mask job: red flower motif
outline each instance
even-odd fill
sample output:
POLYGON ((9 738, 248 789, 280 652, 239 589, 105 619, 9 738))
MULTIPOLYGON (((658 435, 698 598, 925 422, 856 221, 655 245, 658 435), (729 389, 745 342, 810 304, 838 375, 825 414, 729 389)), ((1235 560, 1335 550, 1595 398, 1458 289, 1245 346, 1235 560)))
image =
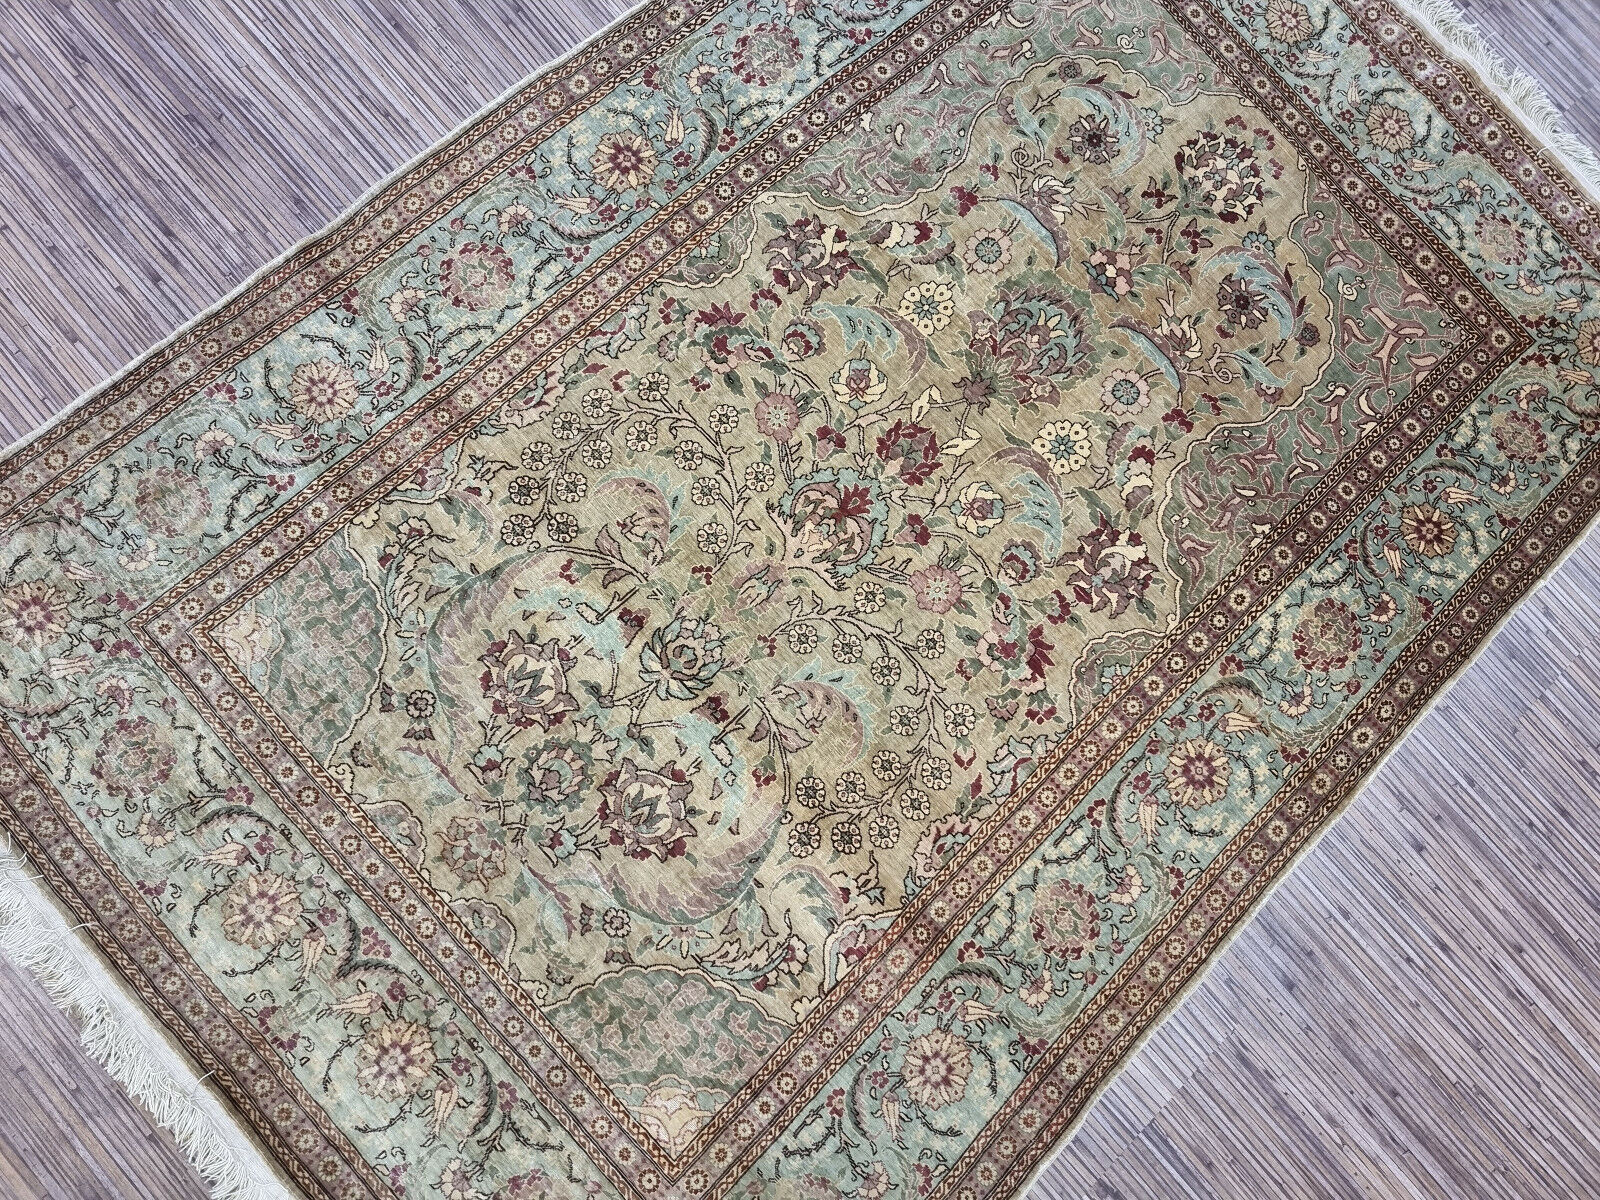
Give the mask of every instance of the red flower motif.
POLYGON ((932 430, 919 424, 897 420, 886 432, 877 439, 876 452, 881 461, 894 467, 904 482, 913 486, 925 482, 943 464, 938 457, 939 449, 936 437, 932 430))

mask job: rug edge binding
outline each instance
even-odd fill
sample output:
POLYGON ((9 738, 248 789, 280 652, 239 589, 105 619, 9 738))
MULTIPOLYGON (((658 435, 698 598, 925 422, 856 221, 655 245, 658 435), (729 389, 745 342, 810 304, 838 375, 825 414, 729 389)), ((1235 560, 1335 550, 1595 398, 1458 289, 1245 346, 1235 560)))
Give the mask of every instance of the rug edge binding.
POLYGON ((237 1119, 231 1117, 141 1003, 131 997, 114 971, 66 918, 56 902, 14 846, 0 847, 0 954, 41 983, 52 1001, 76 1020, 81 1046, 159 1125, 173 1135, 182 1153, 208 1183, 213 1200, 293 1200, 294 1196, 237 1119))
POLYGON ((1386 748, 1360 778, 1356 787, 1340 799, 1320 826, 1307 839, 1286 869, 1280 871, 1251 902, 1206 957, 1201 967, 1183 983, 1162 1012, 1139 1033, 1123 1057, 1097 1085, 1082 1110, 1030 1172, 1024 1185, 1009 1195, 1022 1196, 1043 1181, 1053 1163, 1087 1121, 1098 1101, 1124 1072, 1135 1056, 1154 1038, 1190 997, 1208 980, 1223 954, 1253 925, 1275 893, 1297 874, 1298 868, 1332 831, 1339 827, 1352 806, 1420 727, 1484 656, 1507 624, 1535 599, 1600 528, 1600 513, 1595 514, 1576 532, 1546 571, 1496 620, 1482 641, 1423 705, 1404 732, 1386 748))

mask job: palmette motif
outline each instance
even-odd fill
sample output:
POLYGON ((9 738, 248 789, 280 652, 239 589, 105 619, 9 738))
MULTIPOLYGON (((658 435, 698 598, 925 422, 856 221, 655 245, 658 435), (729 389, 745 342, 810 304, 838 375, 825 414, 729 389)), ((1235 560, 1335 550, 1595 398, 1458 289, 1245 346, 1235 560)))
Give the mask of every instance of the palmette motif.
POLYGON ((9 823, 82 906, 167 1022, 182 1024, 268 1146, 310 1195, 913 1197, 1011 1194, 1113 1062, 1442 679, 1472 643, 1594 507, 1600 337, 1594 215, 1529 168, 1504 175, 1484 156, 1521 143, 1416 82, 1425 44, 1387 12, 1314 3, 958 6, 819 2, 660 10, 661 53, 613 84, 596 63, 639 51, 605 40, 561 76, 578 110, 510 152, 436 217, 419 196, 404 243, 226 368, 206 371, 173 410, 66 478, 59 445, 12 459, 0 592, 9 823), (783 131, 813 95, 827 138, 783 131))

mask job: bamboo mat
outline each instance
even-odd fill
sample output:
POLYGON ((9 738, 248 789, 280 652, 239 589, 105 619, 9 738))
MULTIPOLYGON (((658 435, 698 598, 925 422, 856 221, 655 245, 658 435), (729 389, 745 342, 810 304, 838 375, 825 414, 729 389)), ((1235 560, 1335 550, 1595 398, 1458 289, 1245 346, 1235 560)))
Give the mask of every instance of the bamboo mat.
MULTIPOLYGON (((1034 1200, 1183 1200, 1350 1197, 1600 1197, 1600 542, 1592 537, 1505 628, 1112 1086, 1034 1190, 1034 1200)), ((526 73, 621 12, 615 0, 126 0, 120 4, 0 0, 0 442, 25 432, 341 211, 363 191, 526 73)), ((68 1024, 33 982, 0 965, 0 1195, 20 1199, 200 1200, 206 1191, 171 1144, 79 1050, 68 1024)), ((1600 145, 1600 0, 1477 0, 1464 6, 1507 54, 1540 74, 1581 135, 1600 145)))

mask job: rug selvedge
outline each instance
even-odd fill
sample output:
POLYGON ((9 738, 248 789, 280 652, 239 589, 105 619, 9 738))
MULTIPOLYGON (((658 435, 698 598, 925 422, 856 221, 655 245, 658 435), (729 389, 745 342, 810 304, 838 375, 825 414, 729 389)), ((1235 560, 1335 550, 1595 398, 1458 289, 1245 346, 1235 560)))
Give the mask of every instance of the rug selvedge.
MULTIPOLYGON (((393 472, 409 460, 395 452, 390 463, 382 462, 382 438, 374 437, 370 458, 377 461, 364 479, 354 453, 337 470, 329 470, 325 499, 310 484, 290 516, 291 504, 279 509, 247 535, 234 538, 234 549, 197 566, 191 577, 174 574, 166 595, 142 608, 135 626, 149 655, 163 655, 172 676, 242 761, 255 761, 250 774, 261 786, 283 790, 288 821, 275 826, 279 838, 301 833, 336 860, 341 852, 316 840, 311 819, 325 815, 360 827, 357 849, 370 856, 374 846, 397 861, 383 862, 380 854, 367 859, 410 892, 395 904, 420 903, 453 925, 453 939, 438 939, 427 950, 392 906, 389 920, 361 924, 390 904, 377 888, 367 888, 355 860, 328 874, 338 886, 358 887, 372 906, 369 910, 344 892, 336 897, 362 919, 352 924, 339 978, 359 979, 359 970, 389 973, 398 989, 379 999, 361 989, 330 1002, 322 1018, 349 1029, 321 1080, 326 1097, 328 1080, 341 1053, 359 1062, 358 1082, 375 1112, 398 1106, 388 1130, 410 1121, 418 1136, 398 1140, 374 1155, 378 1171, 341 1135, 351 1131, 371 1145, 386 1129, 373 1121, 365 1129, 347 1116, 335 1122, 313 1096, 314 1089, 284 1077, 283 1062, 272 1062, 276 1053, 292 1057, 285 1038, 316 1044, 306 1023, 310 990, 324 985, 315 968, 344 935, 336 918, 307 934, 312 907, 305 898, 331 886, 290 879, 274 854, 300 860, 305 852, 277 844, 271 831, 253 844, 230 840, 194 866, 215 885, 206 890, 213 931, 207 957, 220 956, 230 945, 266 951, 248 970, 268 979, 275 970, 305 995, 281 999, 270 987, 237 1007, 260 1027, 240 1036, 253 1047, 252 1078, 278 1090, 302 1109, 307 1128, 316 1128, 329 1145, 341 1145, 341 1181, 335 1186, 307 1183, 317 1177, 316 1168, 295 1173, 315 1193, 381 1194, 385 1184, 435 1187, 445 1195, 537 1194, 565 1176, 578 1180, 589 1168, 560 1149, 543 1166, 519 1174, 507 1161, 526 1167, 533 1153, 510 1147, 552 1116, 576 1143, 588 1149, 623 1195, 673 1187, 691 1194, 729 1194, 730 1188, 754 1189, 753 1194, 886 1195, 898 1185, 906 1194, 1009 1194, 1079 1109, 1098 1082, 1243 910, 1353 787, 1381 751, 1565 542, 1583 525, 1593 508, 1595 479, 1576 465, 1594 425, 1591 401, 1579 389, 1593 386, 1587 367, 1600 358, 1600 322, 1587 326, 1593 278, 1548 228, 1541 229, 1534 209, 1548 208, 1552 220, 1592 237, 1592 213, 1540 179, 1542 164, 1530 163, 1521 172, 1536 193, 1532 206, 1511 203, 1512 189, 1480 169, 1476 180, 1461 165, 1467 138, 1449 144, 1450 163, 1438 146, 1443 119, 1410 110, 1418 102, 1408 83, 1386 67, 1369 66, 1365 51, 1355 54, 1361 66, 1343 77, 1336 66, 1326 95, 1337 95, 1352 108, 1336 131, 1353 142, 1364 163, 1329 176, 1339 187, 1307 189, 1307 202, 1326 213, 1343 204, 1354 206, 1380 259, 1395 256, 1420 278, 1407 284, 1419 300, 1429 286, 1437 313, 1450 313, 1457 319, 1431 330, 1426 324, 1396 332, 1393 318, 1358 325, 1358 335, 1386 353, 1384 376, 1402 355, 1408 367, 1426 357, 1409 348, 1429 336, 1439 341, 1422 371, 1367 392, 1347 386, 1348 409, 1329 414, 1344 420, 1356 451, 1315 482, 1289 474, 1274 480, 1273 500, 1281 504, 1269 527, 1246 533, 1244 527, 1233 528, 1234 542, 1198 556, 1204 586, 1170 614, 1181 622, 1176 629, 1161 629, 1155 613, 1139 614, 1131 602, 1164 577, 1157 568, 1165 564, 1175 578, 1184 570, 1181 554, 1157 563, 1145 546, 1162 549, 1161 540, 1117 540, 1121 516, 1160 491, 1153 472, 1147 484, 1128 464, 1145 462, 1144 456, 1125 462, 1117 478, 1108 443, 1100 447, 1082 408, 1037 414, 1044 391, 1011 411, 1027 436, 1012 448, 1011 461, 1020 463, 1031 453, 1033 477, 1040 481, 1033 509, 1010 499, 1018 485, 998 477, 972 481, 988 491, 975 491, 970 502, 955 498, 943 531, 964 530, 969 545, 961 553, 975 555, 979 540, 1002 527, 1029 530, 1018 539, 1019 549, 983 574, 999 588, 982 597, 994 617, 994 603, 1004 596, 1002 611, 1031 602, 1025 586, 1072 569, 1066 564, 1066 508, 1058 478, 1075 472, 1107 473, 1094 489, 1114 488, 1100 501, 1110 518, 1084 531, 1093 554, 1120 545, 1120 562, 1151 562, 1150 579, 1124 572, 1111 577, 1124 591, 1097 593, 1107 579, 1091 569, 1077 591, 1064 592, 1053 621, 1040 614, 1039 628, 1114 633, 1127 639, 1120 655, 1110 651, 1073 681, 1060 684, 1062 704, 1041 703, 1027 714, 1005 712, 1009 686, 1021 710, 1025 696, 1055 700, 1064 661, 1028 664, 1028 655, 1002 648, 1008 640, 1003 634, 1009 621, 995 618, 1001 636, 966 658, 973 685, 999 697, 1000 712, 986 711, 998 732, 1026 729, 1037 743, 1020 760, 1013 749, 999 772, 992 756, 979 760, 968 752, 981 785, 970 790, 971 808, 933 814, 939 788, 919 787, 914 819, 898 803, 866 807, 901 821, 928 820, 945 826, 941 835, 930 826, 927 862, 944 860, 942 868, 925 871, 908 903, 856 911, 851 914, 861 933, 849 947, 854 966, 839 980, 836 966, 830 988, 792 1008, 796 1030, 786 1043, 786 1052, 754 1072, 734 1100, 709 1113, 698 1106, 704 1098, 679 1088, 681 1093, 620 1104, 589 1064, 553 1039, 560 1061, 554 1069, 538 1070, 529 1060, 541 1048, 503 1036, 514 1021, 495 1014, 495 1005, 527 1002, 526 979, 501 969, 437 888, 447 878, 446 893, 477 887, 484 902, 494 899, 487 875, 495 860, 496 840, 480 818, 483 830, 448 824, 432 834, 442 849, 424 865, 395 850, 395 826, 379 827, 357 804, 340 809, 345 790, 368 765, 319 763, 240 668, 236 657, 249 661, 251 636, 242 636, 238 615, 308 560, 307 550, 329 544, 319 530, 343 529, 347 539, 383 520, 367 499, 395 487, 393 472), (1436 224, 1461 242, 1459 211, 1477 215, 1471 236, 1497 258, 1441 242, 1416 221, 1436 224), (442 1134, 461 1150, 441 1167, 418 1168, 397 1147, 436 1146, 433 1164, 446 1149, 438 1143, 442 1134), (1192 870, 1173 873, 1174 863, 1158 852, 1163 839, 1185 839, 1192 870), (438 1000, 414 993, 419 979, 450 994, 461 1017, 443 1021, 438 1000), (440 948, 467 949, 485 977, 469 980, 465 969, 437 956, 440 948), (393 936, 411 953, 428 953, 435 965, 429 971, 408 958, 405 972, 390 963, 403 957, 387 942, 393 936), (234 704, 245 698, 242 718, 213 702, 221 678, 232 681, 234 704), (1229 807, 1245 775, 1266 799, 1229 807), (471 1059, 439 1053, 438 1038, 469 1047, 471 1059), (1484 276, 1456 275, 1453 257, 1470 257, 1484 276), (469 1110, 482 1124, 467 1138, 453 1131, 469 1110), (1369 116, 1377 132, 1363 145, 1355 137, 1358 125, 1369 116), (1129 612, 1145 617, 1150 627, 1115 626, 1129 612), (386 1071, 386 1063, 426 1063, 425 1071, 386 1071), (1390 188, 1405 194, 1416 215, 1388 200, 1390 188), (1056 858, 1034 847, 1054 832, 1049 844, 1060 851, 1056 858), (200 585, 232 578, 206 599, 200 585), (503 1059, 492 1065, 484 1043, 492 1043, 503 1059), (1073 863, 1093 859, 1094 867, 1073 875, 1073 863), (317 796, 298 794, 315 778, 320 786, 317 796), (1056 522, 1049 521, 1047 497, 1056 495, 1056 522), (1497 496, 1495 511, 1483 511, 1485 494, 1497 496), (1410 580, 1415 586, 1393 595, 1394 583, 1410 580), (268 567, 240 570, 240 563, 265 562, 268 567), (318 502, 325 506, 320 516, 304 517, 318 502), (1126 938, 1107 931, 1131 924, 1126 938), (1202 831, 1198 818, 1222 821, 1202 831), (1509 198, 1505 205, 1493 205, 1502 188, 1509 198), (1308 612, 1291 611, 1309 595, 1308 612), (1288 785, 1271 797, 1269 782, 1288 785), (1051 908, 1040 910, 1038 896, 1048 896, 1051 908), (1283 549, 1277 560, 1269 553, 1271 542, 1283 549), (521 1096, 518 1081, 540 1100, 521 1096), (343 773, 336 778, 326 771, 339 764, 343 773), (1507 530, 1518 532, 1497 549, 1507 530), (1234 561, 1250 544, 1248 560, 1234 561), (595 1104, 610 1116, 594 1118, 595 1104), (1499 396, 1484 395, 1491 381, 1499 396), (1000 685, 990 685, 987 673, 994 672, 1000 685), (1475 329, 1475 338, 1451 336, 1475 329), (1025 679, 1032 691, 1013 686, 1025 679), (1209 860, 1194 848, 1205 844, 1209 860), (1513 374, 1502 365, 1516 360, 1513 374)), ((850 146, 863 147, 907 179, 928 168, 883 150, 889 119, 902 99, 915 116, 918 99, 973 90, 944 71, 968 51, 968 80, 987 63, 1013 68, 1007 80, 1033 71, 1061 70, 1063 89, 1084 78, 1089 64, 1115 64, 1114 69, 1156 71, 1162 63, 1184 83, 1181 26, 1140 23, 1118 58, 1115 38, 1078 20, 1086 13, 1111 20, 1095 5, 1067 6, 1026 29, 1012 18, 984 25, 963 47, 950 51, 919 87, 902 89, 874 114, 879 127, 830 142, 824 158, 834 174, 825 174, 813 151, 810 169, 813 190, 802 195, 822 215, 814 227, 798 211, 778 227, 778 249, 768 239, 768 229, 752 239, 736 229, 722 233, 723 245, 732 245, 731 271, 741 262, 774 271, 772 299, 727 308, 701 321, 723 344, 700 346, 720 378, 756 361, 747 354, 729 356, 728 343, 740 344, 737 331, 745 316, 760 320, 764 302, 775 312, 790 299, 789 284, 795 280, 807 312, 795 319, 813 326, 790 339, 761 340, 782 357, 826 336, 850 313, 819 316, 812 303, 839 294, 858 272, 828 272, 826 250, 818 256, 808 252, 811 237, 836 237, 850 228, 841 245, 866 275, 866 256, 879 253, 887 264, 914 260, 922 241, 941 235, 945 226, 961 227, 967 196, 954 196, 943 208, 919 218, 914 212, 883 223, 899 228, 874 240, 864 218, 851 221, 847 204, 829 207, 815 189, 816 179, 843 183, 850 169, 850 146), (766 256, 793 256, 774 269, 766 256), (1061 44, 1052 51, 1051 37, 1060 34, 1061 44)), ((788 481, 794 494, 782 516, 792 534, 815 532, 794 502, 820 486, 831 497, 846 483, 871 491, 865 466, 898 479, 908 493, 950 470, 950 465, 974 450, 956 452, 950 451, 975 433, 964 420, 951 428, 938 427, 935 407, 959 380, 942 377, 937 398, 923 401, 922 411, 911 410, 942 331, 966 315, 932 283, 926 297, 919 285, 884 296, 884 303, 899 298, 901 325, 880 317, 891 329, 885 344, 914 345, 922 337, 929 355, 911 383, 888 380, 896 355, 869 352, 843 362, 838 403, 879 404, 891 387, 904 390, 898 436, 888 437, 889 414, 884 403, 883 428, 888 450, 863 441, 856 457, 823 467, 838 429, 810 433, 811 474, 788 481), (915 323, 918 319, 933 327, 926 334, 915 323)), ((1077 246, 1089 211, 1073 212, 1070 202, 1059 219, 1060 231, 1051 223, 1048 197, 1041 212, 1015 200, 1009 229, 966 229, 960 250, 974 256, 962 271, 988 275, 989 260, 980 257, 980 246, 996 259, 1065 242, 1059 276, 1072 282, 1065 309, 1059 303, 1051 329, 1074 311, 1093 309, 1088 289, 1119 313, 1149 284, 1138 279, 1141 262, 1117 258, 1124 242, 1077 246)), ((140 842, 152 854, 173 831, 144 824, 146 793, 129 779, 149 773, 166 780, 180 774, 179 755, 151 716, 123 716, 140 702, 132 684, 125 693, 113 686, 97 702, 104 719, 114 721, 116 754, 101 753, 95 783, 78 789, 103 823, 140 842), (122 813, 92 803, 92 788, 121 801, 122 813)), ((711 612, 689 613, 684 596, 663 625, 642 618, 631 636, 661 639, 651 684, 683 709, 710 705, 716 676, 747 668, 711 612)), ((543 411, 522 387, 504 400, 509 375, 494 382, 453 384, 462 394, 402 418, 386 436, 397 437, 404 429, 431 453, 476 426, 484 444, 530 443, 529 430, 550 426, 557 406, 543 411), (498 429, 482 426, 482 412, 499 405, 498 429)), ((613 844, 654 867, 685 859, 708 812, 689 815, 687 780, 661 774, 658 765, 626 757, 610 771, 609 796, 655 794, 665 806, 655 818, 668 822, 665 836, 653 839, 636 824, 607 830, 622 838, 578 851, 600 860, 613 844)), ((1214 234, 1254 232, 1262 201, 1283 202, 1265 191, 1238 190, 1243 159, 1223 135, 1190 143, 1192 159, 1199 151, 1234 154, 1222 196, 1200 203, 1205 186, 1203 174, 1181 181, 1181 167, 1151 175, 1148 189, 1208 221, 1189 225, 1198 238, 1216 245, 1214 234), (1246 220, 1224 222, 1221 212, 1246 220)), ((1264 70, 1251 73, 1249 52, 1209 5, 1173 4, 1174 13, 1204 44, 1214 44, 1237 83, 1273 109, 1275 119, 1248 136, 1286 137, 1281 125, 1297 98, 1278 91, 1264 70)), ((1338 13, 1278 0, 1251 12, 1263 47, 1275 47, 1305 79, 1310 62, 1294 49, 1316 36, 1324 46, 1341 35, 1338 13)), ((1106 132, 1145 137, 1141 119, 1119 110, 1111 95, 1101 92, 1109 122, 1098 107, 1068 110, 1073 119, 1081 117, 1075 138, 1062 133, 1063 165, 1077 157, 1076 173, 1091 177, 1099 154, 1114 170, 1118 159, 1132 157, 1115 136, 1106 154, 1106 132)), ((550 634, 523 623, 514 643, 498 628, 496 639, 482 646, 485 683, 478 684, 482 702, 520 703, 503 672, 509 662, 562 665, 550 634)), ((69 900, 89 885, 59 869, 75 861, 74 851, 46 850, 39 837, 53 831, 38 818, 39 806, 54 804, 62 836, 77 836, 68 823, 74 819, 45 777, 38 788, 15 793, 29 803, 29 824, 16 826, 36 860, 47 864, 54 887, 69 900)), ((859 570, 843 571, 891 545, 886 532, 854 532, 842 559, 837 538, 823 546, 823 558, 801 552, 812 577, 849 598, 858 610, 872 605, 855 598, 859 570)), ((863 854, 872 841, 889 842, 874 849, 902 849, 900 837, 879 820, 880 837, 835 811, 831 828, 855 825, 855 831, 812 848, 823 828, 800 808, 784 818, 789 829, 817 826, 794 845, 788 839, 774 853, 808 860, 811 854, 863 854)), ((269 807, 246 786, 247 802, 214 785, 176 810, 206 817, 193 832, 231 830, 230 822, 262 823, 257 813, 269 807)), ((386 704, 395 747, 442 740, 434 730, 440 695, 422 688, 431 701, 404 691, 386 704)), ((883 597, 885 608, 927 613, 929 596, 936 611, 961 563, 926 563, 921 589, 907 587, 913 571, 883 577, 880 590, 899 588, 901 595, 883 597)), ((171 500, 192 494, 173 467, 155 467, 145 525, 176 545, 184 531, 184 510, 171 500)), ((533 516, 514 522, 519 506, 510 491, 498 495, 491 472, 467 506, 489 507, 500 524, 484 526, 514 549, 540 535, 533 516)), ((1215 332, 1220 342, 1259 327, 1274 317, 1257 282, 1238 274, 1220 282, 1217 303, 1238 302, 1232 333, 1215 332)), ((36 588, 15 584, 16 566, 5 577, 22 615, 43 613, 44 626, 13 623, 12 642, 21 650, 44 644, 34 631, 42 627, 51 638, 71 635, 36 588)), ((1095 385, 1089 408, 1100 410, 1100 392, 1125 384, 1126 402, 1142 413, 1149 393, 1166 383, 1158 370, 1112 378, 1110 364, 1084 370, 1095 385)), ((459 463, 422 472, 385 505, 394 514, 439 503, 452 470, 462 477, 459 463)), ((523 730, 557 731, 578 711, 579 698, 560 688, 540 705, 522 706, 523 730)), ((1360 30, 1371 43, 1391 44, 1402 58, 1411 56, 1403 23, 1379 6, 1363 6, 1360 30)), ((796 986, 822 967, 816 962, 821 947, 805 946, 806 959, 725 984, 765 982, 760 997, 776 985, 796 986)), ((827 402, 830 385, 767 404, 768 426, 781 408, 787 438, 811 419, 813 401, 827 402)), ((1347 153, 1304 112, 1296 139, 1322 164, 1348 159, 1347 153)), ((105 849, 85 838, 76 853, 85 854, 114 882, 128 919, 138 901, 105 849)), ((628 344, 612 353, 591 346, 590 355, 615 360, 614 368, 651 352, 642 323, 633 337, 626 325, 613 327, 610 338, 628 344)), ((312 382, 322 403, 332 406, 319 415, 337 424, 349 398, 340 372, 325 370, 312 382)), ((252 1124, 286 1165, 308 1156, 307 1148, 289 1149, 287 1138, 274 1136, 274 1123, 288 1123, 258 1108, 252 1124)), ((182 1040, 221 1075, 248 1073, 206 1049, 218 1039, 214 1029, 193 1030, 182 1040)), ((660 471, 698 472, 708 451, 726 460, 723 436, 706 433, 696 444, 702 459, 687 451, 660 471)), ((1172 362, 1188 340, 1158 334, 1152 321, 1124 327, 1146 338, 1170 366, 1187 371, 1186 364, 1172 362)), ((706 582, 715 577, 736 535, 723 526, 721 539, 709 533, 696 539, 695 549, 713 562, 706 582)), ((80 675, 73 653, 54 655, 42 673, 65 689, 80 675)), ((1072 370, 1036 373, 1051 401, 1059 402, 1077 383, 1072 370)), ((492 285, 497 267, 488 237, 474 243, 474 265, 492 285)), ((904 792, 908 773, 930 758, 925 746, 881 782, 904 792)), ((1422 72, 1444 103, 1459 110, 1467 102, 1440 82, 1443 71, 1422 72)), ((964 712, 941 736, 969 748, 976 723, 970 727, 964 712)), ((112 622, 90 631, 110 643, 112 656, 139 653, 140 645, 114 641, 112 622)), ((231 1004, 210 979, 187 981, 223 1011, 231 1004)), ((960 153, 931 173, 940 185, 948 184, 968 160, 960 153)), ((581 374, 540 386, 578 401, 581 374)), ((615 396, 651 374, 643 369, 617 370, 615 396)), ((957 30, 986 16, 962 7, 942 14, 957 30)), ((1296 344, 1316 354, 1328 352, 1328 339, 1343 337, 1333 322, 1309 345, 1296 344)), ((920 530, 908 521, 908 555, 916 554, 917 537, 943 533, 925 518, 920 530)), ((160 942, 182 962, 183 948, 172 934, 140 940, 143 951, 160 942)), ((40 736, 31 739, 36 748, 49 738, 48 719, 56 713, 26 714, 40 736)), ((560 779, 563 763, 576 770, 578 758, 551 758, 542 779, 560 779)), ((585 577, 568 562, 555 576, 565 586, 576 589, 585 577)), ((615 970, 592 981, 638 977, 639 968, 612 960, 615 970)), ((478 762, 474 787, 484 787, 505 772, 478 762)), ((446 294, 453 285, 443 272, 427 276, 434 294, 446 294)), ((605 938, 609 911, 593 908, 594 933, 605 938)), ((677 713, 675 728, 718 715, 714 708, 708 714, 677 713)), ((581 768, 598 776, 594 736, 581 768)), ((963 184, 973 208, 996 201, 963 184)), ((575 471, 548 476, 541 485, 553 496, 553 489, 575 471)), ((834 668, 841 671, 859 661, 833 652, 834 668)), ((185 914, 197 938, 202 905, 185 914)), ((132 955, 118 954, 119 966, 134 979, 132 955)), ((1527 149, 1516 137, 1493 139, 1501 147, 1527 149)), ((20 762, 26 749, 13 733, 7 737, 20 762)), ((503 485, 513 484, 520 469, 508 462, 503 485)), ((62 724, 86 736, 88 728, 69 716, 62 724)), ((115 944, 118 935, 97 927, 99 942, 115 944)), ((604 615, 615 624, 626 606, 601 606, 614 610, 604 615)), ((942 504, 952 503, 948 493, 926 511, 934 518, 942 504)), ((597 508, 568 500, 579 517, 597 508)), ((741 763, 758 781, 771 771, 741 763)), ((206 778, 198 749, 192 751, 195 772, 206 778)), ((1149 455, 1174 443, 1153 437, 1149 455)), ((521 1019, 536 1023, 541 1015, 537 1003, 521 1019)), ((695 263, 692 270, 718 272, 717 263, 695 263)), ((710 522, 677 533, 694 539, 710 522)), ((170 721, 180 710, 171 701, 161 710, 170 721)), ((624 543, 607 533, 626 566, 624 543)), ((791 806, 797 789, 792 780, 783 784, 791 806)), ((1213 504, 1227 498, 1220 488, 1212 497, 1196 496, 1213 504)), ((469 307, 471 297, 458 291, 456 307, 469 307)), ((756 417, 734 408, 747 429, 756 417)), ((1372 379, 1353 375, 1349 383, 1370 387, 1372 379)), ((940 783, 952 765, 941 756, 940 783)), ((605 829, 605 817, 597 813, 589 823, 605 829)), ((505 817, 505 797, 490 797, 505 817)), ((823 362, 836 363, 836 349, 822 355, 823 362)), ((524 501, 546 523, 550 514, 524 501)), ((717 757, 709 741, 699 755, 717 757)), ((767 1009, 767 1019, 781 1019, 781 1010, 767 1009)), ((400 533, 404 519, 383 527, 400 533)), ((231 457, 225 444, 213 461, 231 457)), ((990 77, 986 87, 1012 86, 990 77)), ((1103 411, 1113 413, 1118 401, 1107 400, 1103 411)), ((1269 253, 1275 239, 1260 232, 1269 253)), ((460 812, 452 820, 470 822, 474 817, 460 812)), ((803 654, 806 648, 787 647, 782 653, 803 654)), ((94 909, 76 903, 86 920, 94 909)), ((669 534, 656 540, 665 548, 674 538, 669 534)), ((769 719, 767 737, 782 723, 769 719)), ((668 324, 684 324, 689 309, 668 324)), ((127 610, 133 597, 115 597, 127 610)), ((373 552, 380 559, 384 549, 380 539, 373 552)), ((501 863, 509 844, 498 843, 501 863)), ((647 540, 628 543, 635 553, 647 540)), ((915 263, 925 271, 936 259, 915 263)), ((537 746, 516 745, 518 755, 537 746)), ((778 442, 778 435, 763 429, 761 434, 778 442)), ((1092 323, 1093 332, 1106 334, 1104 326, 1092 323)), ((191 430, 190 438, 204 436, 204 429, 191 430)), ((612 906, 627 921, 625 906, 612 906)), ((236 1103, 247 1089, 234 1088, 236 1103)), ((1022 635, 1029 636, 1029 622, 1022 622, 1022 635)), ((1256 181, 1264 190, 1271 186, 1262 177, 1256 181)))

